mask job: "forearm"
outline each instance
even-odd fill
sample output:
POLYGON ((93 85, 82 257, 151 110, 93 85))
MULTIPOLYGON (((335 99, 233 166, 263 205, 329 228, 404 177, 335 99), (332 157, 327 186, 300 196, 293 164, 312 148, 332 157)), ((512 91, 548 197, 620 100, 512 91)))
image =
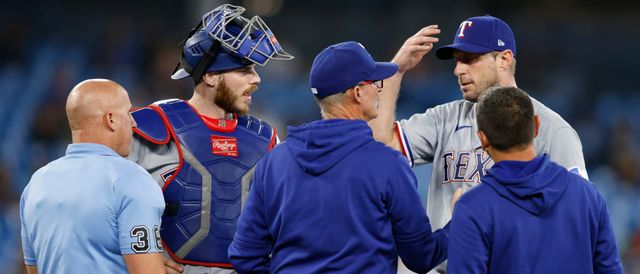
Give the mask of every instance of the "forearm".
POLYGON ((394 145, 397 141, 395 136, 394 125, 396 118, 395 114, 396 110, 396 105, 399 93, 401 83, 404 73, 399 72, 390 78, 384 80, 384 87, 382 91, 379 95, 378 117, 368 122, 371 128, 375 139, 399 150, 399 146, 394 145))
POLYGON ((26 265, 27 273, 30 274, 38 274, 37 266, 35 265, 26 265))
POLYGON ((124 255, 125 262, 126 262, 129 273, 134 274, 166 274, 163 257, 161 253, 149 253, 145 254, 130 254, 124 255))
POLYGON ((433 47, 433 43, 438 42, 438 37, 433 37, 441 32, 437 25, 431 25, 421 29, 414 35, 408 38, 401 47, 393 58, 392 62, 398 65, 398 72, 390 78, 384 80, 384 86, 382 91, 379 95, 379 109, 378 118, 368 122, 371 128, 375 139, 400 151, 398 139, 394 132, 394 123, 396 119, 395 115, 396 105, 402 79, 405 72, 414 68, 433 47))

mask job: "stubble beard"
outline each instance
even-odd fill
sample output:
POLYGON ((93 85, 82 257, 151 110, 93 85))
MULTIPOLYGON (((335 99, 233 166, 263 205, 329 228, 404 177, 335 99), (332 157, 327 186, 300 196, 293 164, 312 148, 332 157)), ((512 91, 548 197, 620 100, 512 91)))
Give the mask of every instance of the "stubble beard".
POLYGON ((484 92, 484 91, 493 86, 499 85, 499 80, 497 75, 494 75, 492 79, 487 81, 483 81, 479 83, 474 81, 474 84, 476 88, 477 89, 472 92, 468 92, 466 93, 461 89, 464 99, 473 102, 477 102, 479 98, 484 92), (467 93, 469 93, 468 97, 467 93))

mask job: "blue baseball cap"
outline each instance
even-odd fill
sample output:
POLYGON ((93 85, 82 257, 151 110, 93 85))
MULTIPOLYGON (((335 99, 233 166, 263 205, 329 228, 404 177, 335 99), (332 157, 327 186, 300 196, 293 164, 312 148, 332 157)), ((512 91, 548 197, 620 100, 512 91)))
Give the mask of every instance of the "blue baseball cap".
POLYGON ((394 75, 398 70, 397 64, 389 62, 375 62, 371 56, 366 50, 363 45, 357 42, 350 41, 329 46, 318 54, 314 60, 310 71, 309 84, 314 95, 319 98, 323 98, 346 90, 365 80, 375 81, 385 79, 394 75))
POLYGON ((436 57, 441 60, 452 59, 454 50, 472 53, 485 53, 495 51, 512 50, 514 57, 516 53, 516 43, 511 29, 507 23, 495 17, 487 15, 469 18, 462 22, 458 29, 453 43, 449 45, 441 47, 436 50, 436 57))

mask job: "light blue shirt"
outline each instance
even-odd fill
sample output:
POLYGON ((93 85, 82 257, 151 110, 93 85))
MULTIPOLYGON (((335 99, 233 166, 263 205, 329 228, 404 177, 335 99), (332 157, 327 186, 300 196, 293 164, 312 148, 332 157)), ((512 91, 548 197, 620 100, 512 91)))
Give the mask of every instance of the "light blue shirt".
POLYGON ((122 255, 128 254, 162 252, 162 248, 159 231, 164 204, 162 191, 146 171, 132 162, 123 158, 106 146, 88 143, 69 144, 65 156, 50 163, 35 172, 22 195, 20 203, 21 230, 25 264, 38 266, 39 273, 127 273, 127 268, 122 255))

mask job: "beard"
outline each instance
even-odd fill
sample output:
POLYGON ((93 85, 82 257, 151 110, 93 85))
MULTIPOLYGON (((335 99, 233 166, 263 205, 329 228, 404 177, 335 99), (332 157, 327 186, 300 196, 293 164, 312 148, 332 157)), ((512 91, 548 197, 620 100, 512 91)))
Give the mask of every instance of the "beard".
POLYGON ((493 86, 499 85, 500 82, 498 78, 497 74, 492 77, 488 79, 478 80, 480 81, 474 81, 475 90, 473 91, 464 92, 461 87, 461 91, 463 92, 463 98, 466 100, 473 102, 477 102, 479 98, 484 92, 484 91, 493 86))
POLYGON ((250 101, 245 105, 242 99, 243 94, 248 93, 250 94, 256 90, 258 86, 252 86, 246 89, 241 92, 235 92, 230 89, 225 82, 223 78, 220 82, 218 89, 214 98, 214 103, 225 111, 225 112, 240 115, 244 115, 248 113, 249 109, 250 101))

